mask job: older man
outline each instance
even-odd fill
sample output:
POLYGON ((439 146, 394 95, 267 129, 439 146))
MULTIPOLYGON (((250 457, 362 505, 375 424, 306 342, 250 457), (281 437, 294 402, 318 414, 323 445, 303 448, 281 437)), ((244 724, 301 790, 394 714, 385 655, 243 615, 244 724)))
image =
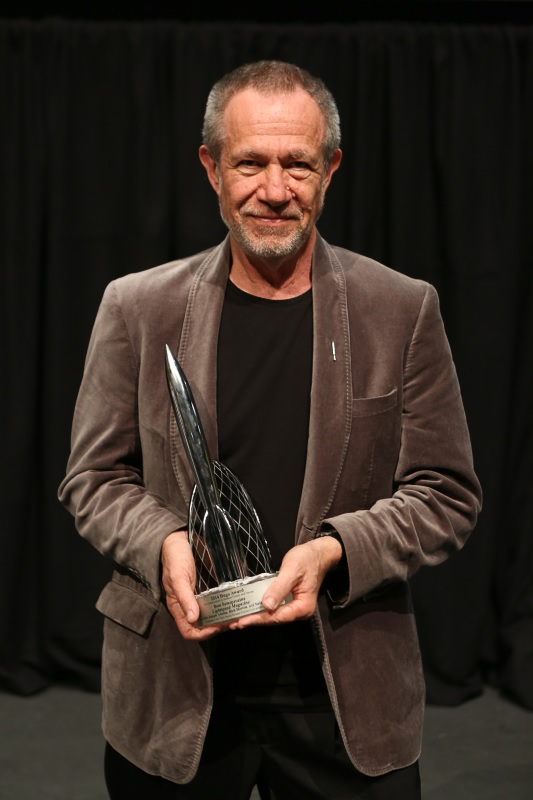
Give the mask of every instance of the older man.
POLYGON ((266 797, 282 798, 419 798, 418 768, 424 695, 417 639, 407 580, 420 566, 437 564, 462 545, 475 522, 480 502, 460 393, 434 290, 364 257, 326 244, 315 228, 328 186, 341 161, 338 112, 325 84, 292 64, 260 62, 236 69, 216 84, 208 98, 200 156, 230 235, 214 250, 117 280, 107 288, 93 331, 74 419, 72 453, 59 496, 76 517, 79 532, 116 563, 115 574, 97 603, 105 618, 103 690, 107 783, 111 798, 247 798, 258 781, 266 797), (193 557, 187 535, 187 507, 193 479, 169 409, 162 353, 167 341, 178 355, 196 397, 212 455, 230 467, 246 486, 259 513, 279 574, 263 597, 261 613, 200 628, 193 557))

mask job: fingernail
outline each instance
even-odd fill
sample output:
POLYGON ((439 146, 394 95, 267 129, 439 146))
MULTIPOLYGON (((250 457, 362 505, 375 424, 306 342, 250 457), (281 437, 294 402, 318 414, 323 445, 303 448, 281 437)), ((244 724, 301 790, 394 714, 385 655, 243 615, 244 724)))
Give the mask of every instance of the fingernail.
POLYGON ((268 610, 275 610, 277 604, 276 603, 275 599, 271 596, 266 596, 268 597, 263 598, 262 605, 268 610))

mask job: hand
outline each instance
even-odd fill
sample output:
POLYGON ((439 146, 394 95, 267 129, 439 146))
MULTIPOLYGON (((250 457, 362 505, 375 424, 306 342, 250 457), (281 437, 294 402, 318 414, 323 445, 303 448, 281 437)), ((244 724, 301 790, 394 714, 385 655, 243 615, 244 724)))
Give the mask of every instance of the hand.
POLYGON ((310 618, 316 609, 319 590, 326 575, 342 558, 343 551, 340 542, 332 536, 318 538, 290 549, 284 557, 277 577, 266 591, 263 600, 264 611, 235 620, 228 624, 231 629, 245 628, 251 625, 283 623, 310 618), (279 604, 292 592, 292 599, 283 605, 279 604))
POLYGON ((196 625, 199 619, 200 611, 194 592, 195 588, 196 573, 193 555, 186 531, 176 531, 168 535, 163 542, 161 550, 162 574, 162 581, 166 596, 166 601, 168 609, 175 621, 181 635, 186 639, 199 641, 207 639, 229 627, 228 623, 208 626, 201 628, 196 625))

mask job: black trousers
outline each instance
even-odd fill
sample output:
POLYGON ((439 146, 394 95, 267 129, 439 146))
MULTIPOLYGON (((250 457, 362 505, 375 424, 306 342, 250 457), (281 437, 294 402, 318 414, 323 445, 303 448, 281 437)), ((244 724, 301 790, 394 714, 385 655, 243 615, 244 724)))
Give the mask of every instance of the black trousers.
POLYGON ((246 709, 230 704, 214 707, 198 772, 191 783, 179 785, 158 776, 151 776, 135 766, 107 745, 105 755, 105 776, 110 800, 208 800, 219 797, 229 800, 249 800, 253 787, 257 784, 262 800, 421 800, 418 764, 377 777, 368 777, 356 770, 348 759, 332 710, 308 710, 246 709))

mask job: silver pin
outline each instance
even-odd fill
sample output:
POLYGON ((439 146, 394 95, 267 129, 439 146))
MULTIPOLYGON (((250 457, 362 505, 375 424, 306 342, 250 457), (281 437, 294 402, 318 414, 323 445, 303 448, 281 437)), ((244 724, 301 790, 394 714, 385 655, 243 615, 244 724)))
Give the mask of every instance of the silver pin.
POLYGON ((336 361, 336 353, 335 342, 332 340, 331 344, 332 348, 333 361, 336 361))

